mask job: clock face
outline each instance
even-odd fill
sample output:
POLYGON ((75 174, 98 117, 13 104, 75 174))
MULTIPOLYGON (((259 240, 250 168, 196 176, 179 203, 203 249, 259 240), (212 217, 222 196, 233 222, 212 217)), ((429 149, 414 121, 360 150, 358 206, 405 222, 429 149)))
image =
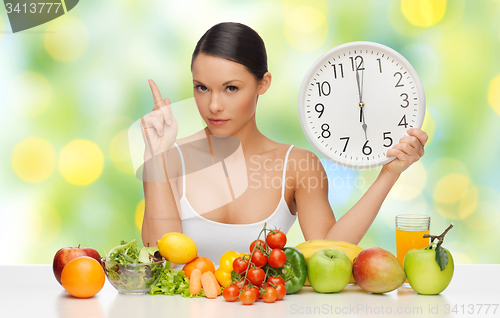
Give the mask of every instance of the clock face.
POLYGON ((423 88, 417 73, 408 61, 401 55, 387 46, 371 42, 351 42, 332 49, 319 58, 308 71, 301 85, 298 104, 299 116, 302 128, 309 141, 322 155, 336 163, 353 168, 367 168, 382 165, 394 159, 386 157, 387 150, 396 145, 403 136, 408 135, 407 130, 412 127, 421 128, 425 111, 425 98, 423 88))

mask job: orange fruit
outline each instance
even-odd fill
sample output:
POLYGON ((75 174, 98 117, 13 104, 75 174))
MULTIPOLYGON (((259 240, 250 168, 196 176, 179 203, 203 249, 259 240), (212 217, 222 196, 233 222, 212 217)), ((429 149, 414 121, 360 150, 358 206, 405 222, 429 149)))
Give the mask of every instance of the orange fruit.
POLYGON ((185 274, 189 279, 191 275, 191 274, 194 269, 198 269, 200 270, 202 274, 208 271, 215 272, 215 266, 213 262, 208 258, 203 256, 199 256, 192 261, 186 264, 183 268, 183 270, 185 274))
POLYGON ((93 258, 86 256, 80 256, 67 263, 61 274, 61 281, 62 285, 68 293, 75 297, 82 298, 88 298, 93 296, 101 290, 105 282, 105 273, 100 263, 93 258))

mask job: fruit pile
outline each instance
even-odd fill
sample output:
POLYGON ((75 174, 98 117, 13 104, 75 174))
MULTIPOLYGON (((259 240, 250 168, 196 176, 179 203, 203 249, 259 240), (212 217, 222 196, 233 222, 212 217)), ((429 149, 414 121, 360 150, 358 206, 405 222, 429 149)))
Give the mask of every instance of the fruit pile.
POLYGON ((53 263, 53 271, 57 280, 64 288, 71 295, 78 298, 88 298, 93 296, 101 290, 105 282, 105 276, 104 271, 100 263, 101 259, 99 254, 94 248, 82 248, 78 247, 68 247, 62 248, 56 252, 53 263))
POLYGON ((373 293, 386 293, 401 287, 407 278, 411 287, 420 294, 439 294, 448 286, 453 275, 454 268, 453 259, 449 251, 441 247, 445 235, 453 225, 452 223, 440 236, 424 235, 431 238, 431 242, 426 248, 409 250, 404 259, 404 266, 402 266, 393 254, 386 250, 378 247, 373 247, 363 250, 355 245, 344 242, 323 240, 309 241, 299 244, 296 248, 301 248, 308 261, 308 278, 311 285, 314 290, 321 293, 328 293, 339 292, 347 285, 350 280, 366 291, 373 293))
POLYGON ((60 249, 54 257, 53 270, 57 280, 69 294, 79 298, 92 297, 101 290, 105 282, 105 269, 111 283, 118 289, 117 280, 122 284, 122 288, 137 289, 139 285, 146 285, 150 295, 172 295, 179 294, 185 297, 200 297, 215 298, 222 295, 227 302, 241 301, 243 305, 249 305, 260 299, 267 303, 272 303, 298 291, 305 285, 310 285, 317 293, 338 293, 350 283, 355 283, 364 290, 373 293, 386 293, 399 288, 407 278, 411 287, 420 294, 439 294, 447 287, 453 277, 454 265, 450 252, 441 246, 447 232, 452 228, 452 223, 440 236, 428 235, 432 241, 426 248, 410 250, 406 255, 403 267, 393 254, 386 250, 378 247, 363 249, 356 245, 347 242, 328 240, 313 240, 304 242, 294 247, 285 247, 287 240, 286 234, 276 229, 267 229, 265 223, 256 240, 250 244, 249 253, 227 252, 220 257, 220 267, 216 270, 213 262, 207 257, 199 256, 195 242, 185 234, 173 232, 165 234, 157 243, 158 248, 154 247, 137 248, 136 240, 115 247, 103 260, 94 248, 67 247, 60 249), (153 276, 152 264, 166 262, 153 276), (132 270, 137 264, 150 265, 149 270, 132 270), (181 269, 171 269, 171 263, 186 265, 181 269), (266 240, 259 239, 263 233, 266 240), (115 264, 108 268, 108 262, 115 264))

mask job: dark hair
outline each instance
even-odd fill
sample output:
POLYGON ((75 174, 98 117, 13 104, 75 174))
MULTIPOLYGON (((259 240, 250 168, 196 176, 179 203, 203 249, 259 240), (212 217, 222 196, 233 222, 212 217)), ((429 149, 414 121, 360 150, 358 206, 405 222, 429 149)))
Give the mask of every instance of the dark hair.
POLYGON ((225 22, 213 26, 201 37, 196 46, 192 56, 191 65, 191 69, 194 60, 199 53, 203 53, 215 57, 219 57, 244 65, 258 80, 262 79, 264 74, 268 71, 267 66, 267 56, 265 46, 263 41, 256 31, 249 27, 241 23, 225 22))

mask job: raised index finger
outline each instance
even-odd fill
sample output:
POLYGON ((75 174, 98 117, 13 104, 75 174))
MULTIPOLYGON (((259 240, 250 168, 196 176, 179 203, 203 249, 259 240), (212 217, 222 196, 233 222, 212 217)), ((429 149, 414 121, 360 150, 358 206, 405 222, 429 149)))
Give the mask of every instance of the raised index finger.
POLYGON ((162 102, 163 100, 161 96, 160 92, 157 86, 153 80, 148 80, 150 86, 153 94, 154 99, 154 103, 156 104, 162 102))

